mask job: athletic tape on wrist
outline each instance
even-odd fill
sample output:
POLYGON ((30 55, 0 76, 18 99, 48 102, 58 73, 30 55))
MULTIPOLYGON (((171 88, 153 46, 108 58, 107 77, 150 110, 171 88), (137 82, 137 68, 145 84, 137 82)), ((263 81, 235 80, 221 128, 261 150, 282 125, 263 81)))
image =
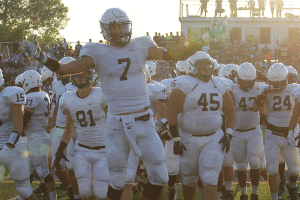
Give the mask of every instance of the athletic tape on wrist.
POLYGON ((233 131, 233 129, 229 128, 227 128, 225 132, 227 134, 228 134, 232 135, 233 131))
POLYGON ((179 141, 181 141, 181 138, 180 137, 177 137, 173 138, 173 140, 174 142, 179 141))
POLYGON ((160 121, 165 125, 169 122, 168 121, 166 118, 162 118, 160 121))
POLYGON ((10 135, 9 140, 8 138, 7 144, 13 145, 12 146, 14 149, 15 145, 18 141, 20 137, 20 134, 15 131, 13 131, 10 135))

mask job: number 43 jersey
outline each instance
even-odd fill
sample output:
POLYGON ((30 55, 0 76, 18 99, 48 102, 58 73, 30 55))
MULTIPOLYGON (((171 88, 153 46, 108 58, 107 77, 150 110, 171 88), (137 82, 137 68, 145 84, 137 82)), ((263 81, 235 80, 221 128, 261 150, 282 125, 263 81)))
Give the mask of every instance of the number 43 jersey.
POLYGON ((48 120, 50 112, 50 100, 49 96, 46 92, 42 91, 40 92, 33 92, 26 95, 26 103, 23 108, 30 108, 34 109, 34 110, 26 127, 24 130, 25 136, 29 139, 50 139, 50 137, 48 133, 47 133, 45 129, 48 123, 48 120))
POLYGON ((234 96, 236 111, 236 119, 235 128, 238 129, 243 130, 247 130, 252 128, 260 124, 260 119, 259 112, 254 112, 252 111, 252 107, 253 103, 257 97, 268 85, 255 83, 255 84, 251 90, 247 92, 245 92, 236 84, 233 85, 233 89, 232 91, 234 96))
POLYGON ((227 89, 227 85, 224 79, 217 77, 213 77, 206 83, 201 81, 197 78, 188 75, 184 75, 175 78, 171 84, 172 90, 177 89, 182 90, 185 95, 185 99, 182 111, 178 117, 179 127, 184 131, 194 135, 206 135, 215 132, 221 128, 222 122, 223 95, 227 89))
POLYGON ((273 92, 269 94, 268 94, 266 102, 268 113, 268 122, 273 125, 275 126, 282 127, 289 127, 289 123, 292 115, 294 106, 295 104, 294 95, 295 89, 296 89, 300 86, 297 84, 288 84, 287 86, 282 92, 278 93, 273 92))
POLYGON ((94 146, 100 146, 105 145, 106 137, 106 114, 103 109, 106 105, 104 96, 102 92, 102 89, 97 87, 93 87, 90 93, 87 97, 83 98, 78 97, 77 91, 69 91, 63 94, 60 100, 59 105, 62 111, 65 112, 65 111, 69 112, 75 124, 77 136, 78 143, 89 146, 93 147, 94 146))
POLYGON ((151 47, 155 47, 156 45, 149 37, 145 36, 146 37, 139 37, 132 39, 125 47, 116 47, 109 45, 93 43, 89 43, 84 46, 79 56, 89 56, 93 58, 95 63, 95 68, 101 83, 101 87, 106 98, 108 106, 108 111, 112 114, 132 113, 143 110, 150 105, 150 104, 147 92, 147 84, 144 72, 145 64, 147 60, 148 50, 151 47))

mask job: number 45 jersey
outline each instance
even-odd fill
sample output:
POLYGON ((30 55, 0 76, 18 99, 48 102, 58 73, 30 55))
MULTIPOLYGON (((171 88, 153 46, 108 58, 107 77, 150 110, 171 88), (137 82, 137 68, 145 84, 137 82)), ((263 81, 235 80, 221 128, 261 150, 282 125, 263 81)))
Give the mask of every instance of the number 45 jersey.
POLYGON ((106 137, 106 114, 103 109, 106 105, 104 96, 102 92, 102 89, 97 87, 93 87, 90 93, 87 97, 83 98, 78 97, 77 91, 69 91, 63 94, 60 99, 59 106, 64 113, 65 111, 69 112, 75 124, 77 136, 78 143, 88 146, 100 146, 105 145, 106 137))
POLYGON ((238 129, 243 130, 247 130, 252 128, 260 124, 260 119, 259 112, 253 112, 252 109, 253 102, 254 102, 258 95, 262 93, 263 89, 264 89, 269 85, 263 84, 255 83, 253 87, 250 91, 246 92, 240 89, 240 87, 236 84, 233 85, 233 89, 232 91, 234 96, 236 111, 236 119, 235 128, 238 129))
POLYGON ((48 123, 48 120, 50 112, 50 101, 49 96, 46 92, 43 91, 39 92, 33 92, 26 95, 26 103, 23 108, 33 108, 34 110, 26 127, 24 130, 25 136, 29 139, 50 139, 50 137, 48 133, 47 133, 45 129, 48 123))
POLYGON ((201 81, 197 78, 188 75, 184 75, 175 78, 171 84, 172 90, 177 89, 182 90, 185 95, 185 99, 182 111, 178 116, 178 120, 180 129, 193 135, 206 135, 218 131, 221 127, 223 120, 222 121, 223 95, 227 89, 227 85, 224 79, 217 77, 213 77, 206 83, 201 81))
POLYGON ((147 60, 148 50, 151 47, 155 47, 156 45, 149 37, 145 36, 146 37, 139 37, 132 39, 125 47, 116 47, 109 45, 93 43, 89 43, 84 46, 79 56, 89 56, 93 58, 95 63, 95 69, 100 80, 101 84, 108 106, 109 113, 114 114, 131 113, 143 110, 150 105, 147 90, 147 84, 144 72, 145 64, 147 60))

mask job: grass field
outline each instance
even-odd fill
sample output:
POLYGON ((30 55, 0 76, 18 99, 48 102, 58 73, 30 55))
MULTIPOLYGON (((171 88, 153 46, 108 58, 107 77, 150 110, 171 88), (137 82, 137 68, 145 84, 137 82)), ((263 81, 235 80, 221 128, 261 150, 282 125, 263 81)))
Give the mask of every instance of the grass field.
MULTIPOLYGON (((15 190, 14 185, 12 181, 6 181, 0 183, 0 200, 8 200, 12 198, 17 196, 17 194, 15 190)), ((268 184, 265 182, 261 182, 259 188, 258 192, 260 200, 266 200, 271 199, 268 184)), ((64 190, 57 189, 58 197, 59 200, 66 200, 67 198, 67 192, 64 190)), ((240 187, 236 185, 238 184, 234 184, 233 187, 234 194, 234 198, 235 200, 239 200, 239 195, 241 194, 239 188, 240 187)), ((181 184, 180 184, 177 191, 177 199, 179 200, 183 200, 182 193, 182 189, 181 184)), ((164 187, 163 200, 167 199, 167 186, 164 187)), ((47 200, 50 198, 40 196, 36 196, 36 200, 47 200)), ((197 192, 195 200, 200 200, 201 196, 201 192, 200 194, 198 187, 197 192)), ((135 200, 139 199, 140 195, 140 193, 136 194, 133 199, 135 200)), ((286 192, 283 196, 283 198, 288 200, 288 193, 286 190, 286 192)), ((251 194, 251 186, 247 188, 248 195, 249 194, 251 194)), ((38 183, 34 182, 32 185, 33 188, 37 186, 38 183)), ((58 188, 58 183, 57 186, 58 188)))

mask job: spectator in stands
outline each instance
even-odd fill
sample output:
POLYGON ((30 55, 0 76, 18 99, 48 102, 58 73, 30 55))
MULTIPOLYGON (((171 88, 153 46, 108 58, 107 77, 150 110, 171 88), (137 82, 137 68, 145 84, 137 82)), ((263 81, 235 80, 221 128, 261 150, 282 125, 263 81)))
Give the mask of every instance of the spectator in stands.
POLYGON ((185 36, 182 31, 180 37, 179 45, 184 45, 185 43, 185 36))
POLYGON ((221 17, 221 13, 225 12, 224 8, 223 10, 222 7, 222 1, 224 0, 215 0, 216 4, 215 15, 216 18, 218 13, 220 18, 221 17))
POLYGON ((237 0, 228 0, 230 4, 231 16, 232 18, 232 16, 237 17, 237 0))
POLYGON ((64 56, 65 58, 65 49, 62 45, 62 42, 58 48, 57 49, 57 53, 58 51, 57 55, 57 59, 59 60, 63 58, 64 56))
POLYGON ((92 43, 92 39, 89 39, 89 43, 92 43))
POLYGON ((3 58, 5 59, 9 58, 9 51, 8 46, 5 46, 3 52, 3 58))
POLYGON ((276 16, 277 18, 281 18, 281 14, 284 4, 283 0, 276 0, 276 16))
POLYGON ((262 17, 264 17, 264 13, 265 9, 266 0, 258 0, 258 4, 260 12, 262 17))
POLYGON ((201 10, 200 15, 201 17, 204 10, 204 17, 206 17, 206 13, 208 12, 207 9, 207 3, 210 1, 208 0, 200 0, 201 4, 201 10))
POLYGON ((79 39, 77 42, 77 45, 75 46, 75 50, 74 54, 75 58, 79 58, 79 55, 82 48, 82 44, 81 46, 79 39))
POLYGON ((103 40, 99 40, 99 43, 102 44, 104 43, 103 40))
POLYGON ((56 56, 56 49, 55 44, 53 44, 51 50, 50 48, 50 52, 55 58, 56 56))
POLYGON ((12 44, 12 53, 14 54, 18 52, 19 50, 19 48, 20 46, 18 41, 17 38, 15 38, 13 43, 12 44))
POLYGON ((269 49, 268 48, 266 44, 265 47, 261 50, 261 54, 264 58, 265 60, 267 57, 269 49))
POLYGON ((273 57, 271 50, 270 48, 267 55, 267 59, 268 67, 269 69, 271 65, 272 56, 273 57))
POLYGON ((63 40, 65 40, 61 43, 63 48, 66 49, 68 44, 66 41, 65 37, 63 40))
POLYGON ((153 40, 157 45, 159 42, 158 39, 159 41, 159 37, 156 31, 155 34, 153 37, 153 40))
POLYGON ((276 0, 270 0, 270 2, 269 2, 272 16, 273 19, 275 6, 276 4, 276 0))
POLYGON ((150 37, 149 32, 146 32, 146 36, 150 37))
POLYGON ((250 12, 250 17, 255 17, 253 15, 255 7, 255 1, 254 0, 250 0, 248 1, 248 5, 250 12))

